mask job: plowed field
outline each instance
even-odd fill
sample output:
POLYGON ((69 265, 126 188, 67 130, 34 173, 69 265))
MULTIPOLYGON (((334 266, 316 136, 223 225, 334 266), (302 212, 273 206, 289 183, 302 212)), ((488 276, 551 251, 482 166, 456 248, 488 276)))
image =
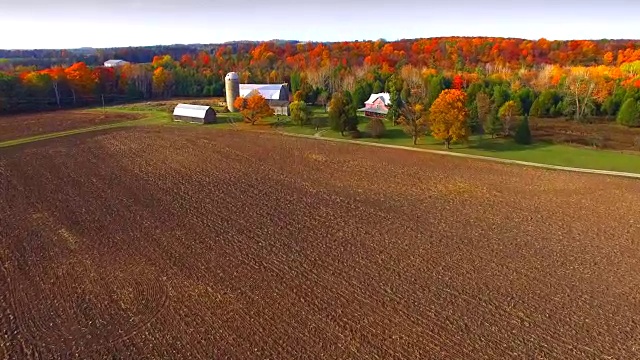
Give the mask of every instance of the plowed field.
POLYGON ((144 359, 239 359, 338 358, 469 359, 538 358, 561 359, 640 358, 640 182, 629 179, 551 171, 456 158, 263 134, 184 127, 126 128, 67 137, 0 149, 0 359, 144 359))
POLYGON ((77 110, 62 111, 0 116, 0 141, 16 139, 50 133, 83 128, 138 119, 143 116, 133 113, 108 113, 102 114, 94 112, 81 111, 77 110))

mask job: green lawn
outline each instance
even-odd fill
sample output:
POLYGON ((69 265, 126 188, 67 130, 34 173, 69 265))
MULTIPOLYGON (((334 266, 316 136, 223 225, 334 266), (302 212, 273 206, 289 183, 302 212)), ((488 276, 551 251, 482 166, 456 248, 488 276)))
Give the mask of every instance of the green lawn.
MULTIPOLYGON (((452 148, 447 151, 483 156, 561 166, 636 173, 640 173, 640 153, 636 154, 605 150, 598 150, 581 147, 555 144, 543 142, 537 142, 531 145, 520 145, 509 139, 492 139, 486 136, 471 136, 467 144, 453 144, 452 148)), ((428 136, 420 138, 417 145, 413 145, 410 137, 398 126, 394 126, 389 122, 385 121, 386 131, 384 138, 380 139, 367 138, 355 139, 359 141, 413 147, 436 150, 445 150, 442 142, 428 136)), ((293 133, 311 135, 316 132, 313 126, 308 125, 303 127, 284 127, 284 131, 293 133)), ((342 137, 339 132, 329 130, 326 126, 319 129, 324 131, 321 137, 350 139, 348 136, 342 137)), ((367 119, 361 117, 358 126, 361 131, 366 131, 367 119)), ((314 113, 326 117, 326 113, 319 109, 314 109, 314 113)))

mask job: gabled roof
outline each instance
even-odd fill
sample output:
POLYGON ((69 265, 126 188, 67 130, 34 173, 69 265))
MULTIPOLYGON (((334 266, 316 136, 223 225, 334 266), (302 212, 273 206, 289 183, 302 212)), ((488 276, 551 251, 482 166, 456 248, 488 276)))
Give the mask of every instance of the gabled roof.
POLYGON ((378 98, 382 98, 383 101, 385 105, 389 105, 390 103, 390 94, 388 93, 378 93, 376 94, 371 94, 370 98, 366 101, 365 100, 365 104, 373 104, 378 98))
POLYGON ((286 85, 284 84, 240 84, 239 87, 241 97, 246 97, 251 91, 256 90, 267 100, 279 100, 281 91, 286 85))
POLYGON ((206 114, 207 110, 211 108, 210 106, 197 105, 185 104, 178 104, 174 109, 173 115, 183 116, 188 117, 204 119, 206 114))

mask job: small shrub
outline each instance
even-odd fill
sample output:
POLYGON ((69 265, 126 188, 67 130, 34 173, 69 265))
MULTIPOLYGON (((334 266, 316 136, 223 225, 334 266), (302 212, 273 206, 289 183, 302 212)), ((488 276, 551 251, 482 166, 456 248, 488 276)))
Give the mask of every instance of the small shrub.
POLYGON ((370 135, 371 137, 376 138, 381 138, 383 137, 386 130, 386 128, 382 120, 378 118, 372 118, 367 125, 367 131, 370 135))
POLYGON ((359 130, 355 129, 357 130, 353 130, 349 131, 349 135, 351 139, 358 139, 362 137, 362 133, 359 130))
POLYGON ((627 126, 629 127, 640 126, 640 118, 638 112, 638 103, 633 99, 628 99, 624 103, 619 111, 617 118, 617 122, 621 125, 627 126))
POLYGON ((605 144, 606 138, 603 134, 595 134, 589 138, 589 141, 592 147, 597 148, 603 148, 605 144))

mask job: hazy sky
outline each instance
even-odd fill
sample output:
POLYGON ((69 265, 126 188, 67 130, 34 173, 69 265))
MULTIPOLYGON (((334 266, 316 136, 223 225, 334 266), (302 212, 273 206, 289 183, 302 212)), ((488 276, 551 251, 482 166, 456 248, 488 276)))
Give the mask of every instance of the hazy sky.
POLYGON ((266 40, 275 39, 328 41, 386 39, 390 41, 405 38, 444 36, 492 36, 558 39, 640 38, 640 0, 529 0, 525 2, 502 0, 445 0, 435 2, 431 0, 317 0, 313 1, 275 0, 262 1, 248 0, 207 1, 201 0, 82 0, 0 0, 0 48, 57 48, 130 46, 164 44, 213 43, 237 40, 266 40))

